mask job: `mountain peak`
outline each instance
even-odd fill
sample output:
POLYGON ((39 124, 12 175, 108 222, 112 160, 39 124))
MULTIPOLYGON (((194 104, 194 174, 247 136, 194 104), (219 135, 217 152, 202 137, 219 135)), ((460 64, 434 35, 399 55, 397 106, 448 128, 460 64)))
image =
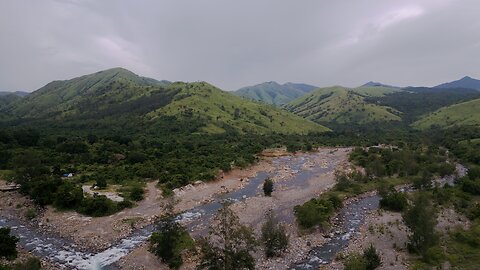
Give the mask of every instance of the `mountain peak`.
POLYGON ((370 81, 360 86, 361 87, 383 87, 394 88, 398 88, 400 87, 394 86, 393 86, 385 84, 378 82, 372 81, 370 81))
POLYGON ((473 78, 469 76, 466 76, 458 80, 441 84, 434 87, 435 88, 462 88, 480 90, 480 80, 473 78))

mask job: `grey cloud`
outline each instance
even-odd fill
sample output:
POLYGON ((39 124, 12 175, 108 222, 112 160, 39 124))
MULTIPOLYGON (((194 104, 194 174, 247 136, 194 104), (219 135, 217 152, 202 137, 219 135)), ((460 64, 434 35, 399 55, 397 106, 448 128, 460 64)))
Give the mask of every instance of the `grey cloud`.
POLYGON ((399 85, 432 85, 467 75, 480 77, 477 61, 480 57, 480 24, 477 18, 480 4, 477 0, 403 0, 375 1, 371 0, 327 1, 306 0, 302 1, 272 0, 257 1, 209 0, 160 1, 148 0, 129 1, 57 0, 46 1, 24 0, 8 0, 0 2, 0 60, 0 90, 34 90, 55 79, 65 79, 111 67, 122 66, 139 74, 160 79, 189 81, 204 80, 230 91, 243 86, 270 80, 303 82, 323 86, 338 84, 353 86, 372 80, 399 85))

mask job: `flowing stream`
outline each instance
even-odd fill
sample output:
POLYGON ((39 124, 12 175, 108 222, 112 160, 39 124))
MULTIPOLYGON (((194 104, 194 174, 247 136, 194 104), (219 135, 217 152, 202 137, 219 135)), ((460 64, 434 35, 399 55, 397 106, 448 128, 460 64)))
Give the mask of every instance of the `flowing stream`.
MULTIPOLYGON (((129 236, 114 243, 110 247, 99 253, 90 252, 74 244, 69 240, 46 233, 28 225, 24 225, 14 219, 0 218, 0 227, 12 227, 12 233, 20 238, 19 245, 30 251, 37 256, 45 257, 57 263, 64 269, 116 269, 115 263, 149 238, 153 231, 157 229, 158 224, 152 224, 135 231, 129 236)), ((339 231, 324 245, 312 248, 307 259, 301 262, 292 265, 292 269, 310 269, 329 262, 334 258, 335 254, 346 247, 351 236, 358 230, 364 219, 366 212, 378 208, 379 202, 379 196, 371 196, 356 201, 343 208, 339 214, 339 231)), ((254 177, 250 178, 247 184, 242 188, 235 191, 217 196, 213 201, 199 206, 178 215, 176 219, 186 225, 189 230, 197 231, 206 230, 211 219, 225 200, 234 202, 257 196, 261 191, 261 187, 266 177, 273 177, 276 173, 260 172, 254 177)), ((286 188, 308 187, 308 180, 317 175, 333 171, 338 164, 334 162, 327 162, 326 166, 316 166, 306 169, 304 165, 309 159, 314 157, 316 153, 299 156, 290 156, 280 157, 273 160, 274 165, 287 167, 294 173, 288 178, 281 181, 286 188)), ((293 219, 293 214, 281 219, 288 220, 293 219)))

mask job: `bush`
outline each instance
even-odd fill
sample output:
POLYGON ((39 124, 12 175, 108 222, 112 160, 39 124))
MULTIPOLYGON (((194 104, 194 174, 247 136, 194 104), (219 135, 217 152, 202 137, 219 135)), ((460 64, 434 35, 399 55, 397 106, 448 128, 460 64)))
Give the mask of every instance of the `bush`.
POLYGON ((381 259, 377 252, 376 248, 371 244, 370 247, 364 250, 362 255, 358 254, 353 254, 349 256, 344 264, 346 270, 373 270, 377 268, 381 265, 381 259))
POLYGON ((262 227, 262 241, 265 247, 265 253, 267 257, 279 256, 283 251, 287 249, 289 240, 287 235, 283 224, 279 224, 275 218, 272 211, 269 211, 266 216, 266 221, 262 227))
POLYGON ((41 262, 38 258, 34 257, 30 257, 27 261, 21 263, 17 263, 13 266, 13 270, 37 270, 41 269, 41 262))
POLYGON ((267 178, 264 182, 263 187, 263 189, 265 196, 271 196, 271 195, 273 191, 273 186, 274 184, 272 179, 271 178, 267 178))
POLYGON ((366 268, 367 270, 371 270, 375 269, 381 265, 381 259, 377 252, 376 248, 371 244, 370 247, 364 250, 363 257, 365 258, 366 262, 366 268))
POLYGON ((343 269, 348 270, 367 270, 367 263, 366 259, 362 256, 358 254, 354 254, 356 255, 350 255, 346 260, 344 264, 345 268, 343 269))
POLYGON ((29 220, 30 220, 34 219, 37 215, 37 211, 33 208, 28 208, 25 213, 25 217, 29 220))
POLYGON ((401 212, 408 206, 407 196, 403 193, 394 191, 389 192, 389 193, 382 195, 382 199, 380 201, 380 207, 387 210, 401 212))
POLYGON ((17 254, 16 245, 19 239, 17 237, 13 236, 10 235, 11 229, 7 227, 5 228, 0 228, 0 258, 13 259, 17 258, 17 254))
POLYGON ((149 240, 150 244, 150 251, 155 254, 159 258, 170 267, 178 270, 183 263, 182 257, 182 253, 184 250, 193 248, 194 244, 193 240, 184 228, 173 220, 172 218, 169 218, 163 225, 159 231, 153 233, 149 240))
POLYGON ((129 196, 128 196, 130 200, 136 201, 140 201, 144 199, 144 190, 141 186, 135 185, 136 186, 132 186, 129 191, 129 196))
POLYGON ((83 191, 81 187, 70 182, 66 181, 59 187, 56 193, 54 202, 55 206, 64 209, 73 209, 80 205, 83 199, 83 191))
POLYGON ((78 210, 79 212, 90 216, 97 217, 109 215, 115 213, 118 209, 114 202, 103 195, 99 195, 91 197, 85 197, 82 202, 78 210))
POLYGON ((339 197, 332 194, 327 194, 317 199, 314 198, 306 202, 302 205, 298 205, 294 207, 294 212, 301 227, 307 229, 319 225, 322 227, 327 227, 330 219, 334 213, 335 209, 341 208, 341 201, 339 197))

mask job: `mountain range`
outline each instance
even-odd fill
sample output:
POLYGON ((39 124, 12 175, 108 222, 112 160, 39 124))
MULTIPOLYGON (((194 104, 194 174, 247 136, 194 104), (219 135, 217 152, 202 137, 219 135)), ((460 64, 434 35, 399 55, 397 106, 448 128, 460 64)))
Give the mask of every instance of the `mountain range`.
POLYGON ((434 87, 435 88, 462 88, 480 90, 480 80, 475 79, 468 76, 466 76, 461 79, 454 81, 446 83, 441 84, 434 87))
POLYGON ((478 124, 477 102, 480 97, 480 80, 465 77, 457 81, 442 84, 433 88, 423 87, 400 88, 376 82, 368 82, 360 87, 350 88, 339 86, 320 88, 306 84, 268 82, 240 89, 234 92, 227 92, 205 82, 197 82, 193 83, 162 81, 139 76, 123 68, 115 68, 63 81, 54 81, 29 94, 22 92, 0 92, 0 120, 57 121, 75 123, 82 121, 93 121, 106 127, 113 123, 129 127, 136 123, 143 127, 151 127, 166 117, 177 119, 195 119, 203 124, 198 131, 210 133, 220 133, 231 128, 244 132, 267 133, 294 133, 323 132, 337 125, 363 125, 377 123, 399 123, 404 122, 420 129, 432 126, 449 127, 455 124, 478 124))
POLYGON ((259 84, 252 86, 244 87, 234 92, 235 94, 244 98, 258 101, 269 104, 278 105, 282 105, 287 103, 317 88, 318 87, 306 84, 296 83, 291 83, 279 84, 276 82, 272 81, 259 84))
POLYGON ((223 91, 205 82, 198 82, 192 83, 160 81, 139 76, 123 68, 115 68, 68 80, 52 82, 28 95, 4 106, 2 112, 14 117, 39 121, 48 120, 54 120, 69 123, 81 121, 93 121, 111 123, 126 125, 155 126, 157 122, 166 117, 173 117, 177 119, 196 119, 204 124, 200 131, 212 133, 222 132, 227 128, 234 128, 242 132, 269 133, 273 132, 284 133, 294 133, 323 132, 329 129, 276 107, 247 100, 236 96, 229 92, 223 91))

